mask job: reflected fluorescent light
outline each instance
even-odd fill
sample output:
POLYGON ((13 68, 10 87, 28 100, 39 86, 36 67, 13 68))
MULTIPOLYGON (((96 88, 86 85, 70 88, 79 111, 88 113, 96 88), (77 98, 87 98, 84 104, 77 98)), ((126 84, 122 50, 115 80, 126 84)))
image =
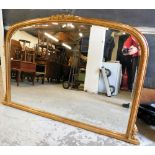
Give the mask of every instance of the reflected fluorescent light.
POLYGON ((62 47, 63 46, 71 50, 72 49, 71 46, 68 45, 64 43, 62 43, 62 47))
POLYGON ((68 23, 68 27, 72 28, 76 28, 75 27, 72 23, 68 23))
POLYGON ((58 23, 56 22, 52 22, 53 25, 58 25, 58 23))
POLYGON ((80 32, 79 35, 81 37, 83 37, 83 33, 80 32))
POLYGON ((46 26, 44 27, 50 26, 48 24, 44 24, 41 26, 46 26))
POLYGON ((85 29, 86 27, 84 25, 80 25, 80 28, 85 29))
POLYGON ((75 28, 75 26, 71 23, 66 23, 68 24, 64 24, 63 23, 62 28, 68 27, 69 28, 75 28))
POLYGON ((23 28, 25 29, 32 28, 32 26, 27 26, 25 27, 23 28))
POLYGON ((59 40, 53 36, 45 32, 44 34, 48 37, 56 42, 59 42, 59 40))
POLYGON ((35 25, 30 25, 32 26, 27 26, 21 29, 27 29, 35 27, 35 25))
POLYGON ((35 25, 35 27, 40 27, 44 26, 45 27, 50 26, 47 24, 38 24, 40 25, 35 25))

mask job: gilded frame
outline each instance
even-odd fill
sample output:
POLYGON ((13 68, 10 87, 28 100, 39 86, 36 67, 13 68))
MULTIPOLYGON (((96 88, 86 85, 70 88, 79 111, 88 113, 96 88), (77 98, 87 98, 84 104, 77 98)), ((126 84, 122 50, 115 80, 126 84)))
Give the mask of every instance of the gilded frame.
POLYGON ((10 27, 8 32, 7 33, 5 45, 6 77, 6 94, 3 103, 5 105, 25 111, 38 115, 58 121, 90 131, 100 134, 104 135, 121 140, 134 144, 139 144, 138 140, 135 136, 137 132, 137 129, 135 124, 138 110, 141 92, 144 80, 148 58, 148 51, 149 51, 147 43, 145 37, 136 29, 128 25, 111 21, 98 19, 90 18, 86 18, 77 16, 69 15, 65 15, 61 14, 63 15, 55 15, 50 17, 33 19, 33 20, 24 21, 16 24, 10 27), (10 77, 10 40, 13 34, 17 29, 35 24, 42 24, 47 23, 50 22, 75 22, 88 24, 92 24, 101 26, 108 27, 113 29, 122 30, 131 34, 136 37, 136 38, 140 45, 141 51, 141 56, 137 77, 135 93, 133 99, 128 125, 126 133, 124 134, 93 126, 85 123, 80 122, 70 119, 53 114, 40 110, 19 104, 20 103, 15 103, 11 101, 10 77))

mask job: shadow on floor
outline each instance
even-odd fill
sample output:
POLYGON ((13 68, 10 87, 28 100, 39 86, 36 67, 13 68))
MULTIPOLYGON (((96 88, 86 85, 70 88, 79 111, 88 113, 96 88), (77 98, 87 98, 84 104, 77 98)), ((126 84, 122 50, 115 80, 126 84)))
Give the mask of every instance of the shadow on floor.
POLYGON ((140 134, 149 139, 155 142, 155 126, 152 126, 148 125, 144 122, 139 119, 137 119, 136 125, 137 125, 139 133, 140 134))

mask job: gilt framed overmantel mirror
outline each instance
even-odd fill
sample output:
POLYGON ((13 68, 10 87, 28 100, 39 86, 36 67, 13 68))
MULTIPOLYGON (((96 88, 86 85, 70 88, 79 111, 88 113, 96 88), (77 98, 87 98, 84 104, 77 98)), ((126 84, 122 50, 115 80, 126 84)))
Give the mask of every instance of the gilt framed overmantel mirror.
POLYGON ((134 144, 140 143, 136 137, 137 128, 135 124, 141 91, 143 84, 148 58, 148 48, 147 43, 143 35, 133 27, 123 24, 105 20, 87 18, 70 15, 56 15, 51 17, 34 19, 18 23, 10 27, 6 37, 5 51, 6 63, 6 96, 4 102, 5 105, 29 112, 58 121, 100 134, 108 136, 134 144))

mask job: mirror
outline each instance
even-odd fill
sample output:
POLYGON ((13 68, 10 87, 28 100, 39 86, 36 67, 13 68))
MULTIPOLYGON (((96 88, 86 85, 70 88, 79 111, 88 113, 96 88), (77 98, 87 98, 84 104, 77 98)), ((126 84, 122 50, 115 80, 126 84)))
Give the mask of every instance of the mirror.
POLYGON ((14 31, 10 39, 9 50, 9 54, 10 56, 8 61, 10 66, 9 74, 10 88, 11 91, 10 96, 12 103, 16 103, 24 107, 35 109, 56 116, 80 123, 88 124, 90 127, 94 127, 115 133, 125 135, 127 132, 136 89, 137 73, 138 72, 141 54, 141 44, 135 36, 124 29, 112 28, 104 26, 82 22, 62 22, 54 21, 50 22, 38 23, 22 26, 14 31))
POLYGON ((110 29, 100 26, 65 22, 67 23, 56 23, 36 25, 28 27, 23 27, 15 32, 11 39, 11 60, 11 100, 20 104, 34 108, 82 122, 122 133, 126 133, 129 118, 132 100, 132 95, 134 84, 134 80, 136 77, 136 70, 138 66, 139 55, 138 42, 128 33, 110 29), (135 49, 136 53, 130 55, 135 49), (131 105, 127 107, 129 103, 131 105))

